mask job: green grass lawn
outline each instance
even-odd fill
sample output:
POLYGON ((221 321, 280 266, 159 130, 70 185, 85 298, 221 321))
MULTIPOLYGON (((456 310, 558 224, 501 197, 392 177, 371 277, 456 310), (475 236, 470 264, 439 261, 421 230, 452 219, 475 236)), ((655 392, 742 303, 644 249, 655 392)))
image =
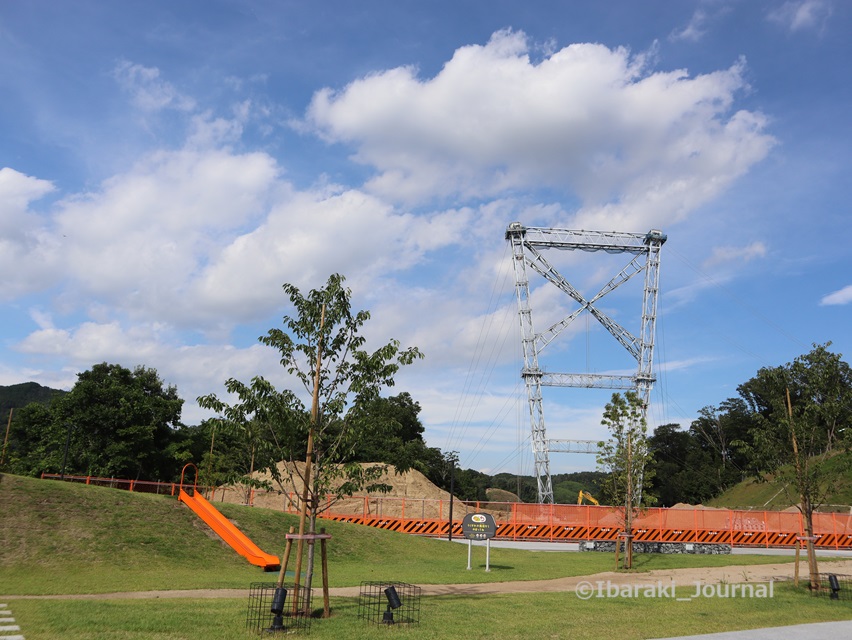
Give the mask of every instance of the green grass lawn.
MULTIPOLYGON (((28 640, 155 640, 248 638, 245 628, 249 584, 276 578, 250 565, 219 540, 190 510, 173 498, 0 475, 0 590, 28 640), (245 588, 245 599, 36 600, 18 599, 14 595, 108 593, 114 591, 187 589, 245 588)), ((580 600, 572 593, 423 597, 419 627, 393 629, 392 633, 411 638, 571 638, 642 638, 852 618, 852 604, 809 596, 805 590, 794 592, 789 585, 778 585, 774 599, 706 599, 683 603, 672 599, 626 598, 580 600)), ((474 547, 474 571, 467 571, 467 546, 342 523, 322 522, 333 537, 329 543, 330 586, 351 586, 370 580, 407 582, 420 585, 533 580, 592 574, 613 569, 612 554, 537 552, 492 548, 490 573, 483 572, 484 548, 474 547)), ((285 514, 233 505, 216 505, 266 551, 281 554, 284 534, 297 520, 285 514)), ((313 620, 310 635, 319 638, 374 638, 377 632, 391 632, 359 621, 357 599, 333 598, 331 620, 313 620)), ((775 556, 703 556, 637 554, 637 570, 779 562, 786 559, 775 556)))
MULTIPOLYGON (((718 632, 726 630, 778 626, 852 618, 852 603, 813 597, 803 590, 794 591, 790 584, 779 584, 772 599, 704 599, 681 603, 673 599, 619 598, 583 601, 569 593, 423 597, 418 626, 399 625, 390 629, 359 620, 357 599, 332 598, 332 618, 311 620, 309 637, 318 639, 350 640, 372 638, 391 632, 394 637, 442 640, 456 640, 461 637, 482 640, 508 640, 534 638, 585 640, 635 639, 718 632)), ((21 600, 8 602, 27 640, 244 640, 252 636, 245 629, 248 600, 176 600, 41 601, 21 600)))

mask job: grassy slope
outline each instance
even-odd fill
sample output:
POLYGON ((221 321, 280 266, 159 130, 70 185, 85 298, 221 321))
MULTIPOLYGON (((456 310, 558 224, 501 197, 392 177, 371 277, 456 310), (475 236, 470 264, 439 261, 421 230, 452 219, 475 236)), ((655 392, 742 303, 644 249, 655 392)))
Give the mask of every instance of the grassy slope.
MULTIPOLYGON (((784 483, 775 481, 759 482, 753 479, 748 479, 730 488, 721 495, 707 502, 707 506, 734 508, 751 508, 773 510, 784 509, 791 506, 797 502, 795 487, 790 486, 784 491, 784 483)), ((837 484, 825 500, 826 505, 839 505, 835 507, 827 507, 823 510, 829 510, 849 512, 849 505, 852 505, 852 471, 841 467, 841 460, 835 459, 828 462, 835 465, 837 484)))
MULTIPOLYGON (((217 538, 189 509, 174 498, 6 475, 0 478, 0 594, 102 593, 113 591, 202 588, 244 588, 253 581, 273 580, 275 575, 265 574, 245 561, 217 538)), ((474 548, 474 571, 467 571, 467 546, 342 523, 321 522, 333 536, 329 544, 330 586, 351 586, 366 580, 389 580, 423 584, 436 584, 545 579, 612 570, 612 557, 608 554, 550 553, 492 549, 490 573, 484 572, 484 548, 474 548)), ((297 524, 295 517, 273 511, 223 504, 217 506, 266 552, 282 554, 285 531, 297 524)), ((636 557, 638 570, 693 566, 712 566, 780 561, 777 557, 678 556, 649 554, 636 557)))

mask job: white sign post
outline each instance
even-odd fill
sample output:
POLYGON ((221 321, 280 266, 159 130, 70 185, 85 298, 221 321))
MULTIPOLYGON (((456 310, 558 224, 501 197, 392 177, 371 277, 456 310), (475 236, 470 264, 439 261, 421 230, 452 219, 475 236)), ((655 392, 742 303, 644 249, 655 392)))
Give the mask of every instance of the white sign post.
POLYGON ((486 572, 490 572, 490 539, 494 537, 497 529, 495 519, 491 514, 475 513, 465 515, 462 524, 462 531, 465 537, 468 541, 468 560, 467 569, 471 570, 471 549, 473 540, 486 540, 486 572))

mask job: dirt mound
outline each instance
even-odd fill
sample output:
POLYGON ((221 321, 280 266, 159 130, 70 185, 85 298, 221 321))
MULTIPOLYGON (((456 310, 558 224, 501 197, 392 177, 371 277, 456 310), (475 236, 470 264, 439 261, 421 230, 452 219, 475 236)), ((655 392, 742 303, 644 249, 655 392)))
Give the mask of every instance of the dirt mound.
MULTIPOLYGON (((391 487, 387 493, 376 493, 358 492, 337 502, 332 510, 341 513, 362 514, 366 516, 415 517, 430 519, 447 517, 450 494, 436 486, 417 470, 400 472, 392 465, 386 465, 387 469, 378 481, 391 487)), ((303 492, 304 462, 283 462, 278 465, 279 480, 269 473, 255 473, 255 479, 267 481, 272 485, 273 490, 255 490, 251 499, 253 506, 296 512, 300 511, 301 497, 303 492)), ((217 487, 214 497, 215 502, 246 503, 247 493, 242 486, 217 487)), ((455 496, 454 512, 458 518, 476 509, 467 507, 455 496)), ((365 468, 376 464, 362 463, 365 468)))
POLYGON ((706 506, 702 504, 693 505, 686 503, 676 503, 670 507, 671 509, 708 510, 720 510, 716 507, 706 506))
POLYGON ((488 488, 486 491, 486 495, 489 501, 494 502, 514 503, 522 501, 517 495, 511 492, 497 488, 488 488))

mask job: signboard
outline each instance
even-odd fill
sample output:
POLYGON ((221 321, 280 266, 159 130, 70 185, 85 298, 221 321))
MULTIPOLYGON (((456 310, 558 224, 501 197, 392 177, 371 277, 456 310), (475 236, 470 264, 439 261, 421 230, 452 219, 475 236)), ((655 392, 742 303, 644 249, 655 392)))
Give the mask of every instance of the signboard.
POLYGON ((465 538, 469 540, 489 540, 496 535, 497 527, 494 517, 489 514, 476 513, 465 515, 462 522, 462 531, 465 538))

